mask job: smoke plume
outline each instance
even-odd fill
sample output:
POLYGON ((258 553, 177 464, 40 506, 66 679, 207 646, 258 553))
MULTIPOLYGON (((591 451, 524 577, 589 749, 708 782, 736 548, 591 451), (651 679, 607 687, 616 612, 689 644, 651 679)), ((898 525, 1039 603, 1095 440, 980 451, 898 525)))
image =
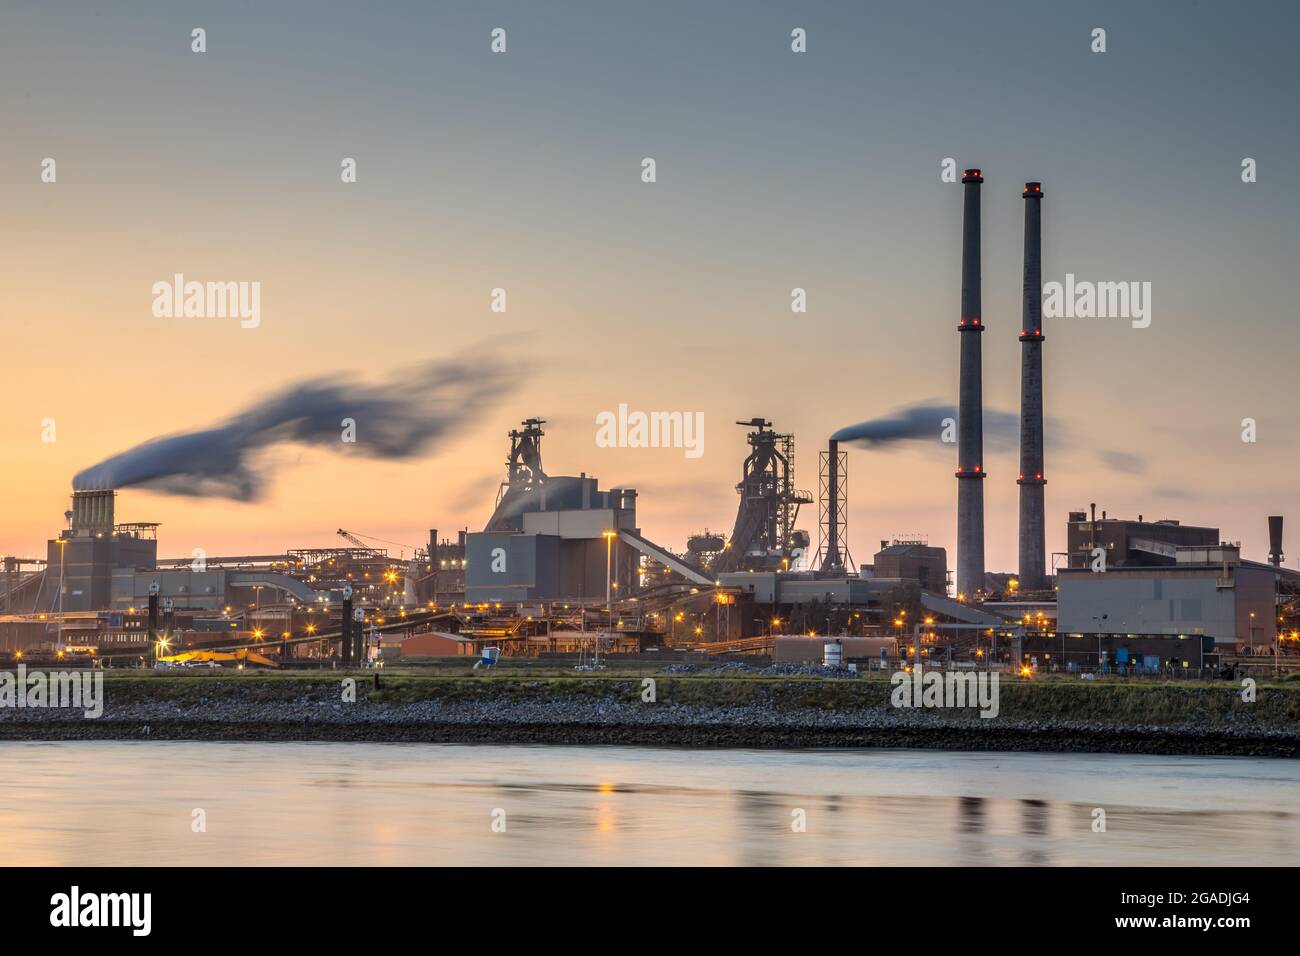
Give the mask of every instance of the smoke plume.
MULTIPOLYGON (((882 417, 842 428, 830 436, 833 440, 853 443, 866 447, 877 447, 902 441, 925 441, 942 442, 945 418, 956 422, 959 416, 956 406, 933 404, 918 404, 896 410, 882 417)), ((1013 413, 986 408, 983 413, 983 433, 986 446, 993 450, 997 450, 1016 447, 1019 437, 1019 416, 1013 413)))
POLYGON ((155 438, 113 456, 75 475, 74 490, 111 489, 139 486, 177 495, 221 497, 243 501, 257 500, 265 492, 268 476, 257 466, 257 452, 287 443, 335 448, 343 452, 382 459, 405 459, 420 455, 437 439, 447 437, 476 420, 488 404, 503 395, 520 379, 519 370, 510 367, 500 357, 468 356, 428 363, 378 385, 348 383, 339 376, 303 381, 252 405, 221 424, 206 429, 155 438), (355 443, 344 441, 344 419, 355 421, 355 443))

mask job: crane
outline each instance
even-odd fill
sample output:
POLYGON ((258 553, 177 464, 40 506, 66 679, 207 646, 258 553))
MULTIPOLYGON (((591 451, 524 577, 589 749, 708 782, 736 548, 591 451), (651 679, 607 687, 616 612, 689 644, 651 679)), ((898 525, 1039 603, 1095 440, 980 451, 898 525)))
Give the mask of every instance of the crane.
POLYGON ((355 546, 371 552, 379 553, 379 549, 374 548, 366 543, 367 540, 395 546, 416 553, 420 548, 399 542, 392 541, 369 535, 361 535, 339 528, 336 533, 355 546))
MULTIPOLYGON (((358 535, 341 528, 336 533, 350 543, 390 562, 386 552, 372 547, 366 544, 367 540, 393 545, 412 552, 412 556, 409 560, 406 571, 407 587, 419 577, 418 548, 405 544, 367 535, 358 535)), ((391 569, 384 575, 391 583, 395 583, 395 572, 391 569)), ((403 553, 402 560, 406 559, 403 553)))
POLYGON ((415 551, 419 548, 404 543, 391 541, 370 535, 359 535, 341 528, 337 530, 337 534, 344 538, 356 547, 371 551, 379 550, 367 545, 366 540, 373 541, 396 546, 408 550, 415 551))

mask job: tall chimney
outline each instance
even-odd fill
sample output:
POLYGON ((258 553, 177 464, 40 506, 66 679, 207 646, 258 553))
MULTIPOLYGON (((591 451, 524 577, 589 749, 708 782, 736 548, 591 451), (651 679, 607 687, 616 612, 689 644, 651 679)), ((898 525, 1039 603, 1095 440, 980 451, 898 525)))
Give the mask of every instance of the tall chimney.
POLYGON ((1044 506, 1044 464, 1042 370, 1041 257, 1041 183, 1027 182, 1022 197, 1025 201, 1022 326, 1021 332, 1022 358, 1019 500, 1019 579, 1022 590, 1039 590, 1047 587, 1044 506))
POLYGON ((1276 567, 1281 567, 1284 557, 1282 549, 1283 516, 1268 516, 1269 537, 1270 543, 1269 562, 1276 567))
POLYGON ((969 596, 983 590, 985 582, 983 483, 985 476, 982 460, 982 365, 980 335, 982 331, 980 235, 980 189, 983 179, 979 169, 966 169, 963 176, 964 195, 961 306, 959 326, 960 339, 959 434, 957 556, 957 592, 969 596))

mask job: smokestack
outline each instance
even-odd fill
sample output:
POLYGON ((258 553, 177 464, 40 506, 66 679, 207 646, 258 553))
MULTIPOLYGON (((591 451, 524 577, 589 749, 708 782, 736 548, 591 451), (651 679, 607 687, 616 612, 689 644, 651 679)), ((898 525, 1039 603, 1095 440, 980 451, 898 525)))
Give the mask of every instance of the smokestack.
POLYGON ((71 526, 74 531, 88 535, 112 530, 115 520, 115 492, 111 490, 85 490, 72 492, 71 526))
POLYGON ((1042 367, 1041 265, 1041 185, 1037 182, 1027 182, 1022 197, 1025 201, 1022 322, 1020 340, 1022 347, 1022 366, 1019 501, 1019 579, 1022 590, 1039 590, 1047 587, 1045 534, 1042 367))
POLYGON ((956 474, 958 481, 957 571, 956 586, 958 593, 972 596, 983 589, 985 584, 983 482, 985 475, 982 462, 982 362, 980 336, 982 332, 980 230, 980 189, 983 179, 979 169, 966 169, 963 176, 964 194, 961 307, 959 329, 961 339, 958 425, 959 462, 956 474))
POLYGON ((1281 567, 1284 557, 1282 549, 1283 516, 1268 516, 1269 537, 1270 543, 1269 562, 1276 567, 1281 567))

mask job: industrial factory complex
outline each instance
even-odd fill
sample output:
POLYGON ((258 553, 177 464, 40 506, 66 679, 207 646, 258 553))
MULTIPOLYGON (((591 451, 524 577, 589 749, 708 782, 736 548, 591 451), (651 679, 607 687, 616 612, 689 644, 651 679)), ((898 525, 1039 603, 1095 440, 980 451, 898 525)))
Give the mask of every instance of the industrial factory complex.
POLYGON ((795 482, 795 437, 762 416, 740 421, 735 437, 738 500, 729 532, 703 531, 682 542, 653 542, 641 530, 638 509, 666 503, 640 500, 635 488, 604 488, 589 474, 550 474, 543 466, 544 419, 530 417, 508 433, 509 457, 495 504, 480 526, 406 545, 339 528, 339 546, 245 555, 160 557, 157 523, 118 521, 119 493, 115 488, 78 489, 43 557, 4 556, 0 590, 0 656, 81 655, 113 668, 164 665, 343 666, 452 655, 552 656, 643 655, 771 656, 786 661, 822 661, 828 641, 837 645, 835 659, 861 666, 894 666, 920 656, 935 666, 1012 668, 1017 671, 1206 674, 1254 657, 1277 665, 1300 645, 1300 574, 1282 567, 1282 518, 1271 516, 1269 561, 1249 560, 1215 528, 1078 510, 1063 511, 1068 551, 1050 556, 1046 548, 1040 183, 1025 183, 1020 470, 1019 566, 1013 574, 986 571, 982 415, 981 170, 963 175, 963 242, 960 301, 955 574, 946 551, 919 538, 881 541, 869 564, 855 562, 848 546, 849 455, 833 437, 817 455, 816 496, 795 482), (816 521, 816 548, 800 517, 816 521))

